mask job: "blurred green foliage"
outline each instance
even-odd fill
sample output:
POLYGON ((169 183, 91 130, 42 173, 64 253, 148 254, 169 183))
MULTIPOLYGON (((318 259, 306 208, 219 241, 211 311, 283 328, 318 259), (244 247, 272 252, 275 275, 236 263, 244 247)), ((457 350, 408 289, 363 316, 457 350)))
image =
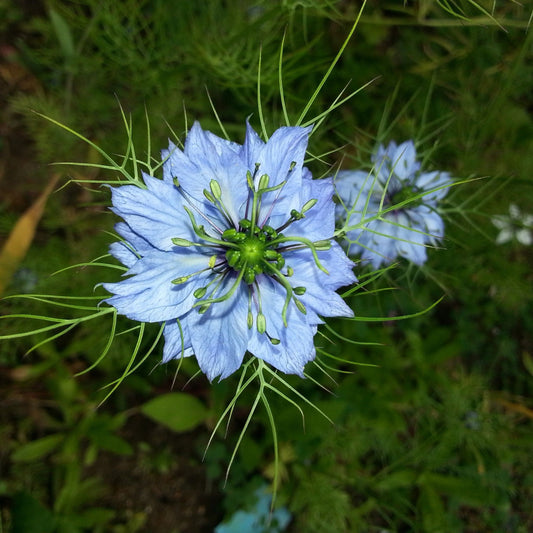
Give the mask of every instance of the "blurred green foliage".
MULTIPOLYGON (((513 1, 427 0, 406 3, 394 0, 366 5, 356 33, 308 114, 320 114, 342 93, 372 83, 328 118, 311 141, 311 154, 331 154, 309 164, 316 176, 364 164, 377 141, 417 139, 428 167, 446 170, 458 178, 479 177, 453 190, 447 206, 445 250, 432 250, 429 263, 421 270, 403 264, 349 300, 359 316, 396 316, 421 310, 445 295, 444 301, 424 317, 407 321, 376 323, 333 322, 333 330, 362 344, 349 344, 326 330, 318 342, 333 355, 380 367, 344 368, 324 384, 333 394, 320 390, 309 380, 288 380, 335 421, 335 427, 307 408, 304 431, 299 411, 272 399, 279 436, 282 480, 278 497, 294 514, 291 532, 354 531, 513 531, 525 533, 533 528, 531 477, 533 317, 532 250, 514 243, 496 247, 490 215, 506 213, 510 201, 531 212, 533 164, 533 32, 527 31, 532 9, 513 1)), ((219 131, 210 100, 232 138, 241 140, 246 117, 257 125, 257 68, 261 48, 261 103, 269 132, 283 123, 278 72, 283 34, 283 89, 289 116, 298 117, 346 37, 362 3, 326 0, 200 2, 157 0, 57 0, 13 3, 0 0, 0 29, 2 33, 2 97, 6 97, 0 143, 8 172, 1 175, 0 233, 7 235, 28 195, 46 183, 46 165, 53 161, 98 161, 98 154, 33 112, 43 113, 79 131, 113 155, 126 150, 118 102, 139 126, 149 114, 154 154, 174 132, 181 137, 193 120, 201 120, 203 128, 219 131), (26 158, 34 162, 19 186, 14 172, 26 158), (6 74, 16 67, 30 82, 18 85, 6 74)), ((163 531, 146 507, 129 512, 109 495, 112 472, 96 468, 105 456, 137 465, 153 487, 162 479, 180 475, 199 494, 194 511, 200 513, 205 483, 220 491, 240 423, 247 419, 247 393, 235 411, 226 441, 219 434, 207 452, 200 485, 192 483, 212 428, 235 389, 231 380, 211 385, 198 377, 178 396, 182 405, 168 402, 175 366, 160 366, 157 353, 121 385, 102 408, 103 387, 123 372, 136 332, 120 335, 107 356, 92 373, 76 376, 94 362, 106 343, 110 324, 95 323, 71 331, 25 356, 26 351, 45 337, 4 341, 0 347, 0 527, 16 533, 163 531), (186 457, 140 430, 132 436, 127 424, 141 412, 175 431, 164 436, 190 452, 186 457)), ((50 277, 53 271, 103 255, 111 241, 112 216, 106 211, 108 191, 74 184, 52 196, 35 243, 11 287, 10 293, 87 294, 104 279, 97 269, 82 267, 50 277)), ((202 529, 210 532, 225 512, 231 515, 264 478, 273 479, 272 443, 266 414, 260 415, 245 436, 219 508, 211 511, 202 529)), ((197 370, 189 359, 180 368, 175 387, 183 387, 197 370)), ((28 301, 3 300, 3 313, 28 313, 28 301)), ((66 167, 77 178, 98 178, 84 167, 66 167)), ((148 131, 135 129, 137 147, 146 147, 148 131)), ((32 301, 32 314, 47 314, 45 303, 32 301)), ((4 321, 3 332, 20 330, 20 323, 4 321)), ((190 531, 181 509, 182 522, 176 522, 174 531, 190 531)), ((154 328, 142 342, 147 349, 158 334, 154 328)))

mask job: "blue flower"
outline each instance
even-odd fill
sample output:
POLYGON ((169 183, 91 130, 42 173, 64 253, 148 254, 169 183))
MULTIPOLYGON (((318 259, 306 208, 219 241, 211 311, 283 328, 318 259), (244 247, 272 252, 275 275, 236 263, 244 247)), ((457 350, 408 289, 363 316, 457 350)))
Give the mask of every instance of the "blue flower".
POLYGON ((348 228, 359 225, 359 228, 348 230, 345 236, 350 254, 360 254, 363 261, 370 261, 374 268, 390 263, 399 256, 421 266, 427 259, 426 246, 435 246, 444 237, 444 224, 437 210, 438 203, 447 193, 451 178, 448 172, 421 172, 421 165, 416 159, 416 151, 413 141, 408 141, 398 145, 392 141, 386 148, 381 144, 372 158, 373 168, 371 174, 359 170, 338 172, 335 179, 336 192, 341 202, 337 205, 336 212, 337 219, 348 228), (387 211, 380 215, 380 211, 387 211))
POLYGON ((264 486, 255 491, 256 501, 254 507, 246 510, 240 510, 233 514, 229 521, 218 525, 215 529, 215 533, 280 533, 287 528, 291 519, 291 513, 284 507, 278 508, 271 512, 271 496, 266 492, 264 486))
POLYGON ((238 370, 247 351, 285 373, 302 375, 305 364, 316 356, 313 339, 322 317, 354 315, 335 290, 355 281, 352 262, 332 239, 334 232, 334 187, 331 179, 313 180, 309 171, 303 164, 310 128, 288 127, 279 128, 265 144, 248 124, 245 142, 241 145, 220 138, 195 123, 188 134, 183 151, 172 143, 163 152, 163 180, 143 174, 145 188, 129 184, 112 189, 112 210, 124 220, 115 226, 123 240, 112 244, 109 252, 128 268, 125 278, 117 283, 105 283, 104 287, 114 295, 105 301, 116 308, 119 313, 137 321, 165 323, 163 361, 195 355, 202 370, 211 381, 218 376, 222 379, 238 370))

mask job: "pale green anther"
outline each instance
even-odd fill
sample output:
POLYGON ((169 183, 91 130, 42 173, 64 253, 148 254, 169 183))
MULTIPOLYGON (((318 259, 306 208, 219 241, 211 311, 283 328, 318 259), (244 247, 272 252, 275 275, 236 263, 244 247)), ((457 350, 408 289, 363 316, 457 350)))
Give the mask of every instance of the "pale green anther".
POLYGON ((193 296, 198 299, 199 299, 206 295, 207 289, 206 287, 202 287, 197 289, 193 292, 193 296))
POLYGON ((190 275, 188 276, 179 277, 171 281, 172 284, 182 284, 186 282, 191 277, 190 275))
POLYGON ((213 195, 217 200, 221 200, 221 189, 219 184, 216 180, 212 179, 210 182, 210 188, 213 195))
MULTIPOLYGON (((250 189, 254 190, 253 177, 250 171, 247 171, 246 177, 248 186, 250 189)), ((258 166, 256 163, 256 168, 257 170, 258 166)))
POLYGON ((203 192, 204 195, 209 202, 214 204, 215 203, 215 199, 213 195, 206 189, 204 189, 203 192))
POLYGON ((241 219, 239 222, 239 226, 243 229, 245 230, 250 228, 251 226, 251 221, 247 219, 241 219))
POLYGON ((248 329, 252 329, 253 325, 253 315, 251 311, 248 311, 247 318, 247 325, 248 329))
POLYGON ((245 283, 250 284, 254 283, 256 274, 253 267, 246 267, 244 270, 244 279, 245 283))
POLYGON ((302 214, 306 212, 312 208, 317 203, 317 199, 312 199, 305 203, 301 210, 301 212, 302 214))
POLYGON ((303 303, 299 300, 295 298, 294 301, 297 308, 302 314, 306 315, 307 313, 306 309, 303 303))
POLYGON ((291 277, 294 273, 294 271, 292 267, 288 266, 287 268, 287 272, 286 276, 289 277, 291 277))
POLYGON ((230 267, 234 267, 239 261, 241 258, 241 253, 239 250, 235 250, 231 249, 226 252, 226 260, 230 267))
POLYGON ((234 228, 229 228, 231 229, 226 229, 222 234, 222 238, 226 240, 232 241, 236 235, 237 234, 237 230, 234 228))
POLYGON ((173 180, 174 185, 177 187, 179 187, 180 186, 179 181, 177 177, 174 177, 173 180))
POLYGON ((211 304, 204 304, 198 308, 198 313, 200 314, 204 314, 209 308, 211 304))
POLYGON ((256 326, 257 324, 257 329, 260 334, 264 334, 266 330, 266 319, 263 313, 258 313, 257 317, 256 326))
POLYGON ((194 245, 195 244, 190 241, 185 239, 179 238, 172 238, 171 240, 173 244, 177 246, 186 247, 194 245))
POLYGON ((300 211, 299 213, 296 209, 292 209, 290 213, 292 219, 297 220, 304 218, 304 216, 300 211))
POLYGON ((269 177, 267 174, 263 174, 260 178, 259 181, 259 185, 258 189, 259 191, 267 188, 269 183, 269 177))
POLYGON ((277 231, 275 229, 268 225, 264 225, 262 228, 263 232, 269 236, 272 240, 275 239, 278 235, 277 231))
POLYGON ((294 161, 292 161, 290 165, 290 166, 289 170, 292 171, 295 167, 297 163, 294 161))
POLYGON ((315 247, 316 250, 321 251, 325 251, 330 249, 332 245, 331 241, 329 240, 320 240, 322 241, 317 241, 313 243, 315 247))
POLYGON ((280 254, 275 250, 270 249, 266 249, 264 253, 264 258, 267 260, 276 260, 280 254))
POLYGON ((296 295, 300 296, 306 293, 306 287, 300 286, 297 287, 294 287, 293 290, 296 295))
POLYGON ((212 269, 215 265, 216 263, 217 257, 218 256, 214 255, 209 258, 208 267, 212 269))
POLYGON ((281 341, 279 339, 270 337, 269 339, 271 343, 271 344, 275 345, 279 345, 281 341))

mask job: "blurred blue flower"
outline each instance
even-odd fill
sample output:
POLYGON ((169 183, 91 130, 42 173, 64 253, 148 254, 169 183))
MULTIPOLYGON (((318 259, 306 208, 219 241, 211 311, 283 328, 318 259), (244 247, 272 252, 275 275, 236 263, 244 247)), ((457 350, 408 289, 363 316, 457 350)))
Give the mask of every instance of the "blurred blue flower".
POLYGON ((523 245, 531 245, 533 242, 533 215, 522 213, 519 207, 512 202, 509 207, 509 216, 499 215, 492 217, 492 222, 500 231, 496 239, 496 244, 503 244, 515 240, 523 245))
POLYGON ((265 144, 248 124, 244 145, 230 142, 202 129, 196 122, 188 133, 183 151, 170 142, 169 150, 163 150, 163 180, 143 175, 146 188, 130 185, 112 188, 112 210, 124 220, 116 225, 116 231, 124 240, 111 245, 110 253, 130 269, 122 281, 103 285, 113 296, 105 300, 121 314, 140 322, 165 322, 163 361, 195 355, 202 370, 210 380, 227 377, 239 368, 247 351, 285 373, 303 374, 304 365, 315 357, 314 336, 323 316, 352 316, 352 312, 335 290, 355 281, 352 262, 332 239, 334 232, 334 187, 331 179, 313 180, 309 171, 303 164, 310 128, 288 127, 279 128, 265 144))
POLYGON ((444 224, 437 210, 438 203, 447 193, 451 178, 448 172, 420 172, 421 165, 416 159, 416 151, 413 141, 407 141, 399 145, 392 141, 386 148, 381 144, 372 158, 373 168, 370 174, 359 170, 338 172, 335 181, 336 192, 341 202, 337 205, 336 212, 337 219, 348 228, 361 224, 360 228, 348 230, 345 236, 350 254, 360 254, 363 261, 370 261, 375 269, 390 262, 401 256, 418 265, 422 265, 427 259, 426 246, 435 246, 444 236, 444 224))
POLYGON ((215 529, 215 533, 280 533, 285 530, 289 523, 291 518, 290 512, 284 507, 275 509, 272 513, 270 512, 271 496, 266 492, 264 488, 260 488, 255 492, 256 501, 255 506, 246 511, 241 510, 234 513, 228 522, 218 525, 215 529))

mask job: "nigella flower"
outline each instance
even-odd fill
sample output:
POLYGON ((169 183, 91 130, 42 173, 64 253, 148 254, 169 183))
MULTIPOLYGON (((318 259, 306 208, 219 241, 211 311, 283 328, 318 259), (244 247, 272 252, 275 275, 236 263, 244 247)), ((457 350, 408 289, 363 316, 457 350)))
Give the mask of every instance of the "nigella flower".
POLYGON ((336 210, 337 219, 348 228, 361 224, 357 229, 348 229, 345 236, 349 254, 360 254, 363 261, 370 261, 375 269, 389 263, 399 256, 403 257, 420 266, 427 260, 426 245, 436 245, 444 236, 444 224, 437 210, 438 203, 447 193, 451 178, 447 172, 434 171, 430 172, 422 172, 420 163, 416 160, 416 151, 413 141, 408 141, 398 145, 392 141, 386 148, 381 144, 372 158, 373 168, 370 174, 360 170, 338 172, 335 179, 336 192, 340 200, 336 210))
POLYGON ((265 487, 261 487, 256 490, 254 495, 256 500, 253 506, 248 505, 246 510, 240 510, 234 513, 228 522, 220 524, 215 528, 214 533, 280 533, 287 528, 291 519, 291 515, 286 507, 278 507, 272 512, 271 505, 272 496, 265 489, 265 487))
POLYGON ((279 128, 265 144, 248 124, 244 144, 240 145, 215 136, 195 123, 187 136, 183 152, 172 143, 163 153, 163 180, 147 175, 143 176, 146 188, 126 185, 112 189, 112 210, 125 221, 117 224, 116 231, 124 240, 111 245, 110 253, 128 267, 125 279, 103 286, 114 295, 105 301, 131 319, 143 322, 163 322, 165 341, 163 361, 195 355, 200 367, 210 380, 218 376, 225 378, 238 369, 247 351, 285 373, 303 374, 304 365, 316 356, 313 338, 324 316, 352 316, 352 312, 335 290, 355 281, 351 262, 332 239, 334 232, 333 180, 313 180, 303 162, 310 128, 288 127, 279 128))
POLYGON ((533 215, 527 214, 523 214, 517 205, 513 203, 509 207, 509 216, 497 215, 492 218, 492 222, 500 231, 496 239, 496 244, 503 244, 511 241, 515 239, 521 244, 530 246, 533 242, 533 215))

